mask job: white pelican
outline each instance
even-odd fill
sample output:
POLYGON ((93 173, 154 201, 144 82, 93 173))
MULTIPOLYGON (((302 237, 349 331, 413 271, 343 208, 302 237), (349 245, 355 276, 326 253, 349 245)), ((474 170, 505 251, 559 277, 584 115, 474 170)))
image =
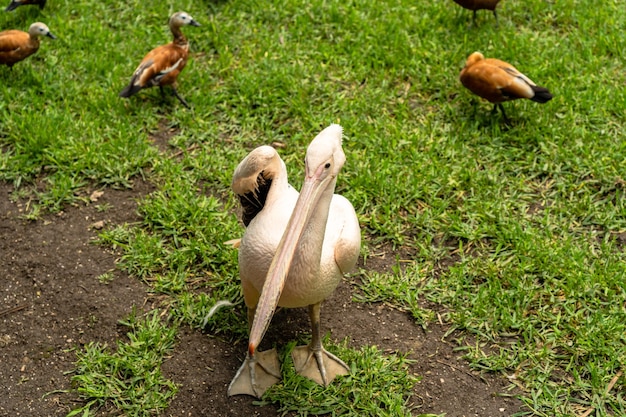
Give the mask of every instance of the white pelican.
POLYGON ((344 274, 355 266, 360 250, 360 230, 355 210, 348 200, 334 193, 337 177, 345 161, 345 155, 342 149, 342 128, 334 123, 318 134, 308 147, 305 159, 305 178, 300 194, 288 182, 286 166, 274 148, 267 146, 256 148, 239 164, 234 173, 232 187, 242 203, 244 223, 247 227, 239 248, 239 267, 244 299, 247 307, 250 331, 247 357, 229 386, 228 395, 246 394, 260 398, 269 387, 280 380, 280 371, 276 349, 260 352, 256 350, 266 331, 277 306, 293 308, 308 306, 312 329, 312 339, 309 345, 295 348, 292 354, 296 372, 326 386, 338 375, 349 374, 349 368, 344 362, 324 349, 321 342, 320 311, 321 302, 332 293, 344 274))

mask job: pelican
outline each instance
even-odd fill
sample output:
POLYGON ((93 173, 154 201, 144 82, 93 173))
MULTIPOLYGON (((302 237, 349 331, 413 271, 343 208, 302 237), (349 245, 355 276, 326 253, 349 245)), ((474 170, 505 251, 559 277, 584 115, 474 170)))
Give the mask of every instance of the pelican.
POLYGON ((243 210, 242 221, 247 228, 239 246, 239 267, 244 300, 247 307, 250 333, 247 356, 228 388, 228 395, 245 394, 260 398, 269 387, 280 380, 278 356, 275 349, 261 352, 257 350, 277 306, 291 308, 308 307, 312 330, 312 339, 309 345, 296 347, 291 354, 297 372, 326 387, 336 376, 349 374, 349 368, 343 361, 323 348, 321 338, 320 313, 321 304, 334 290, 344 274, 353 268, 359 255, 361 238, 358 221, 354 208, 346 198, 334 194, 337 177, 346 159, 342 147, 342 127, 334 123, 318 134, 308 147, 305 159, 305 178, 300 194, 288 182, 286 166, 274 148, 267 146, 256 148, 238 165, 234 173, 232 187, 241 202, 243 210))
POLYGON ((499 108, 505 120, 508 121, 501 102, 524 98, 540 103, 544 103, 552 99, 552 95, 547 88, 538 86, 530 79, 509 63, 493 58, 485 58, 481 52, 473 52, 467 59, 466 64, 460 74, 460 81, 470 91, 494 104, 493 113, 499 108))

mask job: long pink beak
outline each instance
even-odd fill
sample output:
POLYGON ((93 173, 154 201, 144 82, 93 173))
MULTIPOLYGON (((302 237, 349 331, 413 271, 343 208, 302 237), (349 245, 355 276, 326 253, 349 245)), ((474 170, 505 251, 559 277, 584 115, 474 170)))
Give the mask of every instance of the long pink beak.
POLYGON ((306 177, 296 204, 268 271, 257 307, 252 327, 250 331, 248 351, 252 356, 263 338, 268 328, 284 287, 300 239, 313 211, 317 205, 320 196, 332 178, 328 176, 323 180, 318 179, 322 171, 318 170, 312 177, 306 177))

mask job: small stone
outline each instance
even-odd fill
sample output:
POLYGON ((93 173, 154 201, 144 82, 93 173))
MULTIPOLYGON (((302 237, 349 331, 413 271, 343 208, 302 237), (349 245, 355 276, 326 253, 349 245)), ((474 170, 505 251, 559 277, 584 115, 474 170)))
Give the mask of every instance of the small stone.
POLYGON ((104 194, 104 191, 97 190, 92 192, 89 198, 91 202, 97 202, 100 197, 104 194))
POLYGON ((91 228, 98 230, 102 229, 104 227, 105 223, 104 219, 96 222, 91 225, 91 228))

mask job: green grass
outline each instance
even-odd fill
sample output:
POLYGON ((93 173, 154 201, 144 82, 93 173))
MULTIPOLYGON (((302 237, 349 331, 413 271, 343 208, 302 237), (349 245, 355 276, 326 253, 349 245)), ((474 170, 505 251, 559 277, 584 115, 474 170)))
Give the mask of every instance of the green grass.
POLYGON ((106 346, 95 343, 89 343, 82 352, 78 352, 77 367, 72 378, 72 383, 81 398, 85 400, 85 405, 71 411, 68 416, 82 415, 87 416, 101 408, 115 410, 125 415, 142 416, 149 416, 164 410, 178 390, 176 385, 162 376, 160 366, 166 356, 172 349, 175 342, 176 328, 167 326, 161 322, 158 310, 154 310, 147 318, 139 319, 133 314, 124 324, 130 328, 127 341, 118 341, 115 352, 106 346))
POLYGON ((418 379, 409 373, 408 361, 404 356, 392 355, 384 355, 375 347, 365 346, 359 350, 349 349, 346 341, 332 350, 351 364, 351 375, 339 378, 327 387, 323 387, 296 374, 293 364, 288 358, 292 349, 296 346, 296 342, 291 342, 285 348, 283 357, 281 357, 283 381, 278 385, 273 386, 263 398, 263 403, 273 403, 277 405, 281 414, 290 412, 302 415, 327 415, 331 414, 345 416, 385 416, 392 417, 411 416, 407 403, 407 398, 418 379))
MULTIPOLYGON (((43 20, 60 39, 43 41, 39 52, 10 71, 0 67, 0 178, 15 185, 14 197, 29 201, 27 219, 87 201, 90 190, 104 186, 130 187, 139 175, 156 184, 158 190, 140 202, 141 223, 134 225, 119 225, 102 233, 101 243, 122 248, 121 267, 150 284, 153 291, 169 295, 167 308, 176 319, 199 328, 216 300, 227 299, 240 303, 236 309, 222 309, 206 330, 233 339, 246 339, 246 327, 237 281, 236 252, 222 243, 242 234, 229 184, 234 167, 253 147, 277 141, 287 145, 280 150, 296 188, 301 184, 304 148, 320 128, 337 121, 345 127, 347 163, 339 179, 338 191, 354 203, 365 235, 363 253, 372 257, 380 248, 397 250, 402 261, 393 270, 362 270, 355 276, 361 279, 360 302, 384 302, 409 312, 425 327, 435 315, 421 306, 425 300, 439 304, 445 312, 443 319, 469 336, 462 348, 474 368, 504 374, 522 388, 528 416, 575 416, 591 410, 594 417, 625 414, 625 381, 623 377, 607 392, 608 385, 626 366, 625 254, 626 108, 626 10, 622 1, 501 2, 497 29, 489 12, 480 13, 476 26, 468 27, 472 14, 447 1, 427 2, 311 1, 167 2, 52 1, 43 12, 26 8, 0 15, 0 28, 27 28, 32 21, 43 20), (142 55, 169 38, 165 23, 170 13, 185 9, 204 26, 185 30, 191 42, 192 59, 180 78, 179 91, 194 108, 188 111, 170 96, 163 103, 157 91, 144 91, 127 101, 116 97, 142 55), (510 62, 555 95, 545 106, 523 100, 505 104, 510 126, 461 86, 457 76, 468 54, 476 50, 510 62), (149 139, 162 126, 175 129, 167 152, 159 152, 149 139)), ((309 386, 292 391, 277 386, 271 397, 284 409, 311 390, 309 386)), ((388 391, 386 374, 375 384, 388 391)), ((406 382, 400 381, 396 392, 404 392, 406 382)), ((348 407, 354 400, 342 395, 348 407)))

